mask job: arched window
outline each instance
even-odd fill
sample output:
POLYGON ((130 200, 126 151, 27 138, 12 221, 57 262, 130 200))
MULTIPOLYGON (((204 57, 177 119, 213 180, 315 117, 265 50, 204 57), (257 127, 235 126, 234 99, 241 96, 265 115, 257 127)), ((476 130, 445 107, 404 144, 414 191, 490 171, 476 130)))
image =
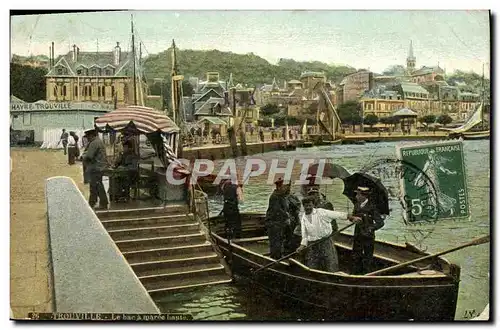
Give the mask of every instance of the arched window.
POLYGON ((53 88, 53 92, 54 96, 58 97, 57 96, 57 93, 58 95, 57 90, 57 86, 54 86, 53 88))

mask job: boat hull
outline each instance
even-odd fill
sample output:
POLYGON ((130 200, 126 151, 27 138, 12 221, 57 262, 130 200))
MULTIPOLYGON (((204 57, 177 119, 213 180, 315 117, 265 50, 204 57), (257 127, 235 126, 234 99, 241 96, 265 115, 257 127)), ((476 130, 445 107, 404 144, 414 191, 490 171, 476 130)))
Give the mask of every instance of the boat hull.
MULTIPOLYGON (((454 320, 459 286, 460 267, 449 263, 451 276, 355 276, 344 273, 330 273, 313 270, 292 259, 288 263, 280 263, 253 274, 255 270, 272 262, 269 257, 251 250, 240 243, 229 242, 215 231, 210 232, 212 239, 219 247, 231 268, 233 274, 262 288, 281 301, 285 301, 294 305, 300 304, 300 312, 304 311, 306 318, 332 320, 388 320, 449 321, 454 320)), ((411 259, 422 255, 421 251, 406 251, 411 259)), ((345 247, 351 242, 352 236, 342 234, 345 247)), ((339 251, 339 259, 345 258, 345 251, 339 251)), ((390 244, 378 242, 376 244, 387 244, 386 248, 390 248, 390 244)), ((304 314, 299 317, 304 319, 304 314)))

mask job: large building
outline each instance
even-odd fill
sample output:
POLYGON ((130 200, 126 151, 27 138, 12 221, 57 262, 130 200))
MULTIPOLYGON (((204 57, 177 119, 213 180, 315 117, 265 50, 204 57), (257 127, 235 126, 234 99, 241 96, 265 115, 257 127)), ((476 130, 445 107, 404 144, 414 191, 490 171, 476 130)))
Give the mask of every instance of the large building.
POLYGON ((344 78, 337 89, 336 94, 336 104, 340 104, 339 105, 348 101, 358 101, 365 93, 373 88, 373 73, 369 71, 365 70, 359 70, 359 71, 349 75, 344 78))
MULTIPOLYGON (((133 63, 132 53, 122 51, 118 42, 113 51, 107 52, 83 52, 74 44, 73 50, 53 60, 53 65, 46 76, 47 93, 45 98, 49 102, 94 102, 114 104, 116 99, 117 105, 134 104, 133 63)), ((141 86, 136 86, 136 91, 137 93, 141 86)))

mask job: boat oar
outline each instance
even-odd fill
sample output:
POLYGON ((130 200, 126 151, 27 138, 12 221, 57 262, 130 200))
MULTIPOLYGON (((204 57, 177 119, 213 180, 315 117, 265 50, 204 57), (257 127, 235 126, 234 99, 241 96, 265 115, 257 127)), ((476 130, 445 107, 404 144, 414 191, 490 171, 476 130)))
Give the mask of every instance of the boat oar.
MULTIPOLYGON (((348 225, 319 240, 313 243, 308 245, 302 250, 300 252, 304 251, 304 250, 316 245, 327 240, 338 233, 339 233, 354 225, 356 223, 352 223, 348 225)), ((299 252, 295 251, 283 257, 264 266, 254 271, 253 274, 254 274, 262 270, 270 267, 277 263, 290 258, 299 253, 299 252)))
POLYGON ((456 251, 467 247, 484 244, 490 242, 490 235, 487 235, 474 240, 467 243, 451 249, 437 253, 412 260, 396 265, 366 274, 366 276, 380 275, 380 274, 395 270, 424 260, 436 257, 456 251))

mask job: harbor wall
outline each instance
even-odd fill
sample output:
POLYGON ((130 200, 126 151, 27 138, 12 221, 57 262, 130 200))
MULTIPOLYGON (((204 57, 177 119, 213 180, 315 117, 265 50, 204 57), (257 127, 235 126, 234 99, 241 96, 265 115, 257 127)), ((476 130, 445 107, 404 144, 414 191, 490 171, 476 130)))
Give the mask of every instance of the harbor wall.
POLYGON ((47 180, 45 185, 49 236, 49 258, 53 297, 53 311, 60 313, 114 313, 159 314, 159 310, 133 271, 72 179, 67 177, 54 177, 47 180))
MULTIPOLYGON (((231 146, 227 144, 223 145, 215 145, 202 147, 188 148, 184 148, 181 158, 192 160, 197 159, 206 159, 215 160, 233 158, 233 154, 231 146)), ((252 143, 247 143, 247 156, 268 152, 280 150, 285 150, 287 143, 286 141, 268 141, 270 142, 252 143)), ((299 147, 303 144, 303 140, 289 140, 289 145, 293 147, 299 147)), ((238 155, 241 156, 241 149, 238 145, 238 155)))

